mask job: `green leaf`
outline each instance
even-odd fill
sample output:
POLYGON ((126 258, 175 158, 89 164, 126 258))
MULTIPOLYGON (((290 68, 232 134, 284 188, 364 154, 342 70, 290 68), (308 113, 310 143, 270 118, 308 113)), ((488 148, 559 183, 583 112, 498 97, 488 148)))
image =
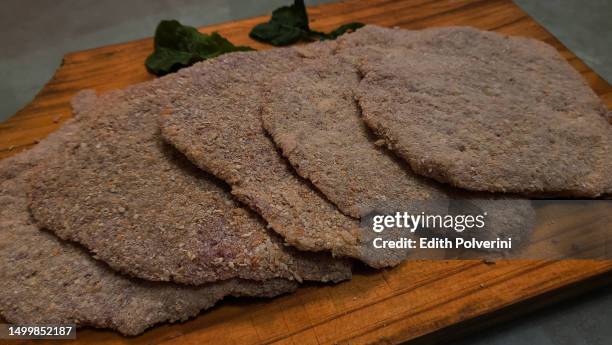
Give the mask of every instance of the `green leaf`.
POLYGON ((303 0, 295 0, 293 5, 280 7, 273 12, 270 21, 256 25, 251 31, 249 35, 253 39, 277 46, 282 46, 291 44, 296 42, 303 38, 307 38, 309 33, 308 18, 305 6, 303 0))
POLYGON ((249 35, 252 38, 259 41, 271 44, 275 46, 284 46, 292 44, 298 41, 303 37, 308 35, 309 33, 298 28, 285 26, 279 23, 273 22, 269 22, 267 23, 262 23, 255 26, 251 31, 249 35))
POLYGON ((209 35, 201 33, 193 27, 183 25, 175 20, 164 20, 159 23, 156 29, 154 41, 154 52, 146 59, 145 64, 148 70, 157 75, 162 75, 174 72, 181 68, 189 66, 199 61, 215 57, 228 52, 243 51, 253 50, 252 48, 244 46, 236 46, 216 32, 209 35))
POLYGON ((290 6, 284 6, 277 9, 273 12, 270 21, 256 25, 250 32, 250 37, 256 40, 276 46, 283 46, 292 44, 302 40, 312 41, 313 40, 322 40, 335 39, 339 36, 349 31, 353 31, 365 25, 361 23, 351 23, 343 25, 329 33, 326 33, 310 30, 308 23, 308 17, 305 5, 303 0, 294 0, 294 4, 290 6))
POLYGON ((272 15, 271 21, 275 21, 291 27, 295 27, 307 31, 309 30, 309 22, 307 13, 305 5, 303 0, 295 0, 293 5, 281 7, 275 10, 272 15))

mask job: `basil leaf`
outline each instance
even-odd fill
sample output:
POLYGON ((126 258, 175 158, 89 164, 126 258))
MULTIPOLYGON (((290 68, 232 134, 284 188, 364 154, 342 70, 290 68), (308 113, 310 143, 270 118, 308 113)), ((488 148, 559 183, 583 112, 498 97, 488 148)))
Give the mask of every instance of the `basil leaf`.
POLYGON ((276 46, 283 46, 292 44, 302 40, 310 41, 319 40, 335 39, 339 36, 349 31, 353 31, 363 26, 361 23, 351 23, 343 25, 329 33, 326 33, 310 30, 308 23, 308 17, 305 5, 303 0, 294 0, 294 4, 290 6, 284 6, 273 11, 270 21, 256 25, 251 31, 249 35, 253 39, 276 46))
POLYGON ((283 25, 275 22, 270 22, 266 23, 262 23, 255 26, 251 31, 249 36, 254 39, 262 42, 269 43, 275 46, 283 46, 292 44, 300 40, 307 32, 297 28, 283 25))
POLYGON ((308 18, 305 6, 303 0, 296 0, 293 5, 281 7, 273 11, 270 21, 265 23, 261 23, 255 26, 251 31, 249 35, 253 39, 271 44, 277 46, 282 46, 291 44, 296 42, 303 38, 307 38, 309 33, 308 18))
POLYGON ((183 25, 175 20, 164 20, 159 23, 156 29, 154 41, 154 52, 146 59, 145 64, 148 70, 157 75, 163 75, 174 72, 181 68, 189 66, 199 61, 215 57, 228 52, 253 50, 252 48, 244 46, 236 46, 216 32, 209 35, 201 33, 194 27, 183 25))

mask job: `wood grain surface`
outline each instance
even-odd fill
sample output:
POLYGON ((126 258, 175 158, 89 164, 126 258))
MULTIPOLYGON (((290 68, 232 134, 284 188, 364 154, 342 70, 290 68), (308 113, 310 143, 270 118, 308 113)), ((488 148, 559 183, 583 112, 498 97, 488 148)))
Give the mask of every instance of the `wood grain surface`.
MULTIPOLYGON (((500 320, 518 316, 535 308, 610 282, 612 261, 532 261, 499 261, 493 264, 479 261, 409 261, 394 269, 381 271, 359 268, 353 280, 336 285, 306 285, 296 293, 271 300, 248 300, 228 299, 213 309, 186 323, 156 327, 137 337, 126 338, 110 331, 87 329, 79 330, 75 344, 324 344, 346 343, 355 344, 443 341, 500 320)), ((612 101, 612 88, 544 29, 509 0, 489 1, 374 0, 366 1, 353 0, 310 8, 312 27, 318 30, 329 30, 351 21, 414 29, 436 26, 467 25, 508 34, 533 37, 553 45, 584 77, 610 108, 612 101)), ((69 101, 77 91, 88 88, 102 92, 151 79, 143 64, 145 58, 152 50, 152 39, 136 41, 67 54, 57 72, 31 103, 0 125, 0 157, 6 157, 28 148, 57 128, 71 115, 69 101)), ((590 224, 612 211, 609 207, 580 210, 555 209, 554 205, 541 212, 536 234, 544 249, 552 246, 549 233, 580 231, 579 224, 590 224), (565 215, 566 221, 547 224, 541 219, 546 212, 565 215)), ((217 31, 236 44, 250 45, 258 49, 270 48, 248 38, 248 32, 255 24, 265 21, 268 17, 260 17, 201 28, 203 32, 217 31)), ((596 250, 600 241, 592 238, 591 245, 580 250, 596 250)))

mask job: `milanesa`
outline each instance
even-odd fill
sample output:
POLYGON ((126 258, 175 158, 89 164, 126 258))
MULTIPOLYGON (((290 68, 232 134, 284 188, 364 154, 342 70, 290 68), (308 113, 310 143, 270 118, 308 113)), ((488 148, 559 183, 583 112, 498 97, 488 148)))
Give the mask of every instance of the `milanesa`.
POLYGON ((278 235, 269 230, 255 214, 237 204, 219 182, 192 165, 177 152, 162 141, 159 135, 158 117, 165 92, 178 84, 169 77, 103 95, 97 98, 88 93, 76 100, 79 131, 36 167, 32 173, 29 194, 31 212, 39 226, 51 230, 61 238, 79 242, 116 270, 147 280, 170 281, 195 285, 233 278, 264 280, 275 278, 324 281, 339 281, 350 277, 350 263, 345 260, 336 260, 326 253, 304 253, 284 246, 278 235))
POLYGON ((401 162, 389 155, 377 146, 359 115, 353 92, 358 87, 360 79, 356 69, 340 57, 334 56, 312 60, 287 73, 277 75, 265 87, 262 115, 264 127, 285 156, 300 175, 309 180, 344 213, 356 218, 361 218, 377 210, 391 209, 398 207, 406 210, 423 211, 425 201, 431 201, 438 214, 448 209, 448 196, 432 181, 414 174, 404 167, 401 162))
POLYGON ((113 271, 106 265, 93 259, 81 248, 73 244, 60 240, 48 232, 42 231, 33 223, 28 210, 25 177, 34 166, 65 144, 67 137, 77 135, 78 128, 73 124, 67 124, 31 150, 0 161, 0 292, 0 314, 9 322, 16 324, 73 324, 113 329, 127 335, 136 335, 156 323, 181 321, 198 314, 201 310, 209 308, 225 296, 256 296, 269 297, 292 291, 297 287, 296 282, 283 279, 260 281, 232 279, 195 287, 170 283, 158 283, 128 278, 113 271))
MULTIPOLYGON (((517 243, 525 239, 535 224, 535 213, 528 201, 514 198, 505 199, 498 196, 463 192, 449 188, 415 174, 407 166, 377 145, 361 119, 359 109, 354 98, 354 91, 358 88, 360 80, 359 73, 351 62, 356 58, 364 58, 364 54, 357 56, 340 50, 336 51, 337 55, 310 61, 289 72, 278 75, 269 82, 265 88, 262 112, 263 125, 282 152, 299 174, 310 181, 346 214, 363 219, 372 214, 392 214, 397 211, 413 214, 442 215, 450 214, 471 215, 486 214, 485 228, 477 232, 479 238, 513 237, 517 243)), ((388 234, 386 240, 392 240, 406 236, 406 231, 394 228, 394 235, 388 234)), ((449 238, 458 235, 450 229, 449 238)), ((470 236, 475 232, 467 232, 461 236, 470 236)))
POLYGON ((362 78, 357 96, 366 123, 391 149, 408 162, 415 172, 458 187, 479 191, 519 193, 529 195, 545 195, 593 197, 612 191, 612 158, 612 132, 605 107, 577 72, 550 45, 531 39, 505 36, 469 28, 444 28, 402 33, 396 30, 378 28, 361 33, 376 36, 376 32, 387 31, 394 39, 380 40, 380 45, 386 45, 386 53, 358 61, 358 67, 362 78), (403 36, 405 44, 396 44, 403 36))
POLYGON ((346 216, 296 174, 286 160, 281 156, 261 125, 261 85, 268 79, 277 74, 290 71, 306 61, 334 53, 335 42, 314 44, 292 49, 275 49, 271 51, 229 54, 178 72, 181 89, 169 97, 169 111, 162 117, 161 126, 163 137, 182 152, 194 163, 230 184, 234 195, 262 215, 269 225, 290 244, 302 250, 316 251, 329 250, 335 255, 357 258, 374 267, 382 267, 398 264, 405 255, 400 251, 372 251, 367 244, 371 231, 360 228, 357 220, 346 216))

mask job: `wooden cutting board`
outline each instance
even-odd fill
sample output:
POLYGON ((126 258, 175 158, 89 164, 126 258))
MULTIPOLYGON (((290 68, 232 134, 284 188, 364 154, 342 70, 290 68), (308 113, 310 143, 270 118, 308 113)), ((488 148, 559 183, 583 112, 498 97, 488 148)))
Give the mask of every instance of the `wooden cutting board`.
MULTIPOLYGON (((359 268, 353 280, 336 285, 308 285, 293 294, 270 300, 245 300, 231 299, 185 323, 159 326, 137 337, 126 338, 110 331, 87 329, 79 330, 76 344, 331 344, 396 343, 409 340, 420 342, 442 341, 530 311, 536 308, 611 282, 612 261, 501 261, 494 264, 477 261, 411 261, 391 270, 377 271, 359 268)), ((584 77, 610 108, 612 101, 612 88, 544 29, 509 0, 490 1, 372 0, 368 1, 353 0, 309 8, 313 29, 328 30, 352 21, 414 29, 436 26, 467 25, 508 34, 533 37, 553 45, 584 77)), ((57 128, 71 115, 69 100, 79 90, 89 88, 102 92, 154 78, 144 68, 143 61, 152 49, 152 39, 136 41, 67 54, 57 72, 31 103, 0 125, 0 157, 6 157, 28 148, 57 128)), ((570 232, 576 229, 576 224, 590 224, 612 210, 606 207, 566 214, 564 220, 551 225, 540 222, 536 232, 544 245, 548 245, 546 234, 556 231, 570 232)), ((218 31, 234 43, 262 49, 271 48, 248 39, 248 32, 256 24, 269 19, 265 16, 201 28, 203 32, 218 31)), ((544 211, 560 215, 567 210, 553 208, 544 211)))

